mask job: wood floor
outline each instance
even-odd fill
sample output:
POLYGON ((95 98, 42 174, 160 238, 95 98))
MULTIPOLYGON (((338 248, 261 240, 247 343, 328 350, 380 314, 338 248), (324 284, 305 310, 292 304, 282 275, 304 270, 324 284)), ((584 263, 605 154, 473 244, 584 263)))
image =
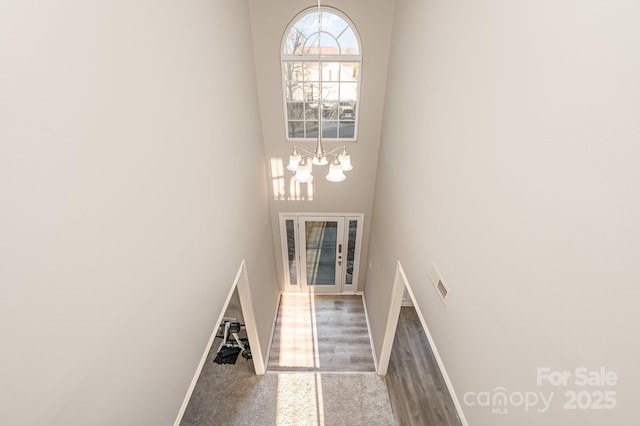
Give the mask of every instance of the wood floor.
POLYGON ((272 371, 311 371, 334 372, 375 372, 375 369, 362 297, 358 295, 320 295, 312 294, 282 294, 267 370, 272 371))
POLYGON ((403 306, 401 310, 387 374, 386 382, 396 425, 407 426, 456 426, 461 425, 454 405, 414 307, 403 306))

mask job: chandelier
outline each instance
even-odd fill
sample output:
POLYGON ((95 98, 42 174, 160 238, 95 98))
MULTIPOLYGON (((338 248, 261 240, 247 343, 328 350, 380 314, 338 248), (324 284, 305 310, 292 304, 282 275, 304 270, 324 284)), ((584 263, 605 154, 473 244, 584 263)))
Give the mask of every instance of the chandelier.
POLYGON ((289 158, 288 170, 295 172, 294 178, 297 182, 306 183, 313 181, 312 170, 312 165, 325 165, 330 164, 328 173, 325 178, 331 182, 340 182, 346 179, 344 172, 354 169, 351 164, 350 156, 345 146, 326 152, 322 143, 322 132, 323 100, 322 95, 323 73, 323 69, 320 38, 322 33, 321 0, 318 0, 318 54, 319 76, 318 121, 318 126, 316 148, 314 152, 295 146, 289 158))

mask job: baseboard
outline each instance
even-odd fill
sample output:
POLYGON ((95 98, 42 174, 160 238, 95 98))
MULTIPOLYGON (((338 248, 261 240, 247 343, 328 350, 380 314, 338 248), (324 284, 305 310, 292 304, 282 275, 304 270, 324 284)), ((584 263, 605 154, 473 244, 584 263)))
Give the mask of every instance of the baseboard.
POLYGON ((219 324, 221 324, 232 296, 237 284, 237 276, 236 279, 232 285, 224 304, 221 312, 214 326, 214 328, 197 368, 181 407, 175 421, 174 426, 179 426, 187 407, 197 382, 199 378, 218 331, 219 324))
POLYGON ((430 332, 424 317, 418 305, 415 301, 415 297, 411 289, 411 287, 407 280, 406 285, 411 298, 414 302, 413 304, 433 353, 437 364, 440 370, 455 407, 459 418, 463 426, 468 426, 468 423, 463 413, 462 408, 455 391, 452 383, 448 375, 441 357, 440 356, 432 336, 430 332))
POLYGON ((360 291, 355 294, 359 294, 362 298, 365 314, 367 324, 368 332, 373 358, 375 371, 378 372, 378 362, 374 345, 373 335, 372 337, 371 329, 368 312, 365 297, 363 292, 360 291))

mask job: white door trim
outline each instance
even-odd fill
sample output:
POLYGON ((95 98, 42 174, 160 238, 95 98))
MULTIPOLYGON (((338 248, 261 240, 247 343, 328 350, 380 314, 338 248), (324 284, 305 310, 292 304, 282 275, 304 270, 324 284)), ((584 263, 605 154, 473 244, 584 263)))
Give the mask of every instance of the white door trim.
POLYGON ((249 343, 251 349, 251 353, 256 375, 262 375, 266 373, 265 360, 262 351, 257 330, 257 325, 254 313, 253 302, 245 260, 243 260, 236 276, 235 282, 237 286, 244 322, 249 343))
POLYGON ((343 241, 343 253, 340 282, 341 286, 332 290, 338 294, 358 293, 358 281, 360 265, 362 242, 364 231, 364 213, 311 213, 281 212, 279 215, 281 251, 283 272, 283 293, 309 291, 302 282, 306 282, 306 272, 302 268, 301 254, 303 250, 299 227, 300 218, 316 218, 320 220, 335 220, 343 217, 342 235, 343 241), (349 223, 357 220, 357 231, 355 244, 353 268, 351 276, 351 284, 346 283, 348 260, 349 223), (295 274, 290 275, 289 256, 288 250, 289 246, 289 241, 287 237, 287 221, 293 221, 293 229, 295 234, 293 246, 295 253, 295 274), (297 280, 294 284, 290 283, 293 279, 297 280))
POLYGON ((378 375, 383 376, 387 375, 388 366, 395 336, 404 292, 407 282, 406 276, 399 261, 395 273, 390 303, 390 307, 387 319, 387 325, 381 350, 381 354, 378 365, 378 375))

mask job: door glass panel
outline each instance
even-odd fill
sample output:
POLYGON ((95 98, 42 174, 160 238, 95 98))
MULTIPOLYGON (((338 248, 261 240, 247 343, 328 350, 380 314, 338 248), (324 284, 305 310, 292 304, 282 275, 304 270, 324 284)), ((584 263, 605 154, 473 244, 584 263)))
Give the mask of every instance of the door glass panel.
POLYGON ((347 251, 346 262, 346 269, 345 284, 349 285, 353 285, 353 276, 355 256, 356 244, 357 228, 358 220, 349 220, 348 233, 347 251))
POLYGON ((305 221, 306 261, 307 285, 311 286, 324 285, 335 285, 336 263, 336 250, 338 221, 305 221))
POLYGON ((294 224, 294 220, 286 220, 286 228, 287 248, 287 252, 289 275, 289 279, 290 285, 297 285, 297 266, 296 258, 294 224))

